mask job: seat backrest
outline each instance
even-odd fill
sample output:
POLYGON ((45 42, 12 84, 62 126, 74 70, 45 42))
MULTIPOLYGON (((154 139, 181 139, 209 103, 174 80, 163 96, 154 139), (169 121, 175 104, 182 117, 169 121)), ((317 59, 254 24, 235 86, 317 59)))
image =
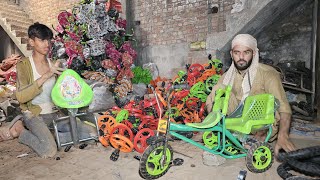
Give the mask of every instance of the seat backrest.
POLYGON ((81 78, 79 74, 74 71, 70 69, 67 69, 60 75, 55 84, 52 90, 51 95, 52 100, 55 105, 62 108, 69 108, 67 109, 75 108, 79 108, 84 107, 90 104, 93 98, 93 92, 90 86, 81 78))
POLYGON ((242 116, 243 122, 245 122, 251 120, 263 120, 266 124, 273 123, 274 119, 274 114, 275 110, 274 106, 275 100, 274 96, 270 94, 258 94, 260 95, 248 96, 246 99, 244 105, 242 116))
POLYGON ((227 85, 225 89, 218 89, 216 92, 214 103, 212 111, 215 112, 220 112, 224 115, 226 115, 228 108, 228 103, 232 87, 227 85))

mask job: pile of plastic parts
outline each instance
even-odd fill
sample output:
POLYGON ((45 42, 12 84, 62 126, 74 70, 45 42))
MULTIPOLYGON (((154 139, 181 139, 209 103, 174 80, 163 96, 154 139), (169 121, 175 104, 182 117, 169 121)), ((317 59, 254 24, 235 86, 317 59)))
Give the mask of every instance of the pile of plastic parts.
POLYGON ((280 177, 287 180, 296 179, 303 180, 320 179, 320 146, 313 146, 315 147, 310 147, 296 150, 296 151, 286 153, 284 152, 280 152, 278 158, 278 159, 283 163, 278 166, 277 171, 280 177), (293 174, 289 172, 293 170, 293 174))
POLYGON ((131 67, 137 55, 136 51, 132 48, 131 43, 133 34, 126 34, 126 20, 118 16, 122 11, 121 3, 116 0, 101 1, 87 0, 82 0, 79 4, 73 7, 72 12, 64 11, 58 15, 58 25, 55 29, 57 33, 54 38, 52 48, 48 56, 54 60, 60 60, 66 68, 73 69, 84 78, 90 80, 97 82, 102 82, 110 85, 114 88, 120 86, 115 92, 115 96, 122 97, 126 96, 128 92, 132 91, 130 79, 134 76, 131 70, 131 67))
POLYGON ((0 66, 0 82, 4 82, 13 85, 15 85, 16 79, 16 65, 19 59, 20 61, 21 57, 20 55, 12 54, 12 55, 1 61, 0 66))
POLYGON ((119 152, 130 152, 134 150, 138 152, 142 153, 147 146, 146 139, 154 135, 159 119, 168 116, 168 102, 164 95, 171 84, 188 84, 192 89, 183 89, 175 91, 170 94, 172 111, 170 113, 174 122, 179 123, 184 123, 201 122, 206 115, 205 104, 206 99, 222 73, 222 64, 220 60, 213 59, 210 54, 208 64, 195 64, 187 65, 185 71, 180 71, 177 76, 171 79, 159 78, 153 79, 154 77, 148 70, 134 65, 134 61, 137 56, 136 51, 132 48, 133 34, 127 34, 126 25, 126 20, 122 19, 119 15, 122 11, 122 7, 120 2, 116 0, 101 1, 87 0, 82 0, 78 5, 74 6, 71 12, 65 11, 61 12, 58 16, 58 25, 55 29, 57 32, 54 38, 53 45, 49 55, 54 60, 60 60, 66 68, 72 69, 89 81, 100 82, 107 84, 110 92, 112 92, 117 106, 107 111, 99 118, 98 125, 100 129, 100 142, 105 146, 111 146, 117 150, 109 157, 113 160, 117 160, 119 156, 119 152), (132 98, 131 95, 134 90, 133 83, 137 84, 142 83, 147 85, 151 84, 155 90, 152 94, 149 88, 149 94, 139 94, 138 98, 132 98))
POLYGON ((98 118, 99 134, 100 135, 99 140, 105 147, 111 146, 115 149, 110 158, 111 160, 116 161, 119 156, 119 152, 130 152, 135 151, 141 153, 148 147, 147 139, 155 135, 155 131, 157 128, 159 119, 168 117, 168 103, 170 103, 171 109, 170 115, 173 122, 178 123, 199 123, 206 117, 207 113, 205 107, 205 102, 207 97, 210 93, 212 88, 217 82, 222 72, 221 70, 222 64, 220 60, 212 60, 210 59, 208 64, 197 64, 187 65, 186 71, 182 71, 174 78, 172 80, 159 77, 152 81, 150 86, 153 86, 154 91, 149 90, 150 94, 146 94, 143 98, 131 100, 121 108, 116 106, 106 112, 98 118), (181 89, 173 91, 169 96, 164 95, 169 92, 168 89, 172 84, 187 84, 192 88, 188 89, 181 89), (169 97, 170 102, 163 97, 169 97))

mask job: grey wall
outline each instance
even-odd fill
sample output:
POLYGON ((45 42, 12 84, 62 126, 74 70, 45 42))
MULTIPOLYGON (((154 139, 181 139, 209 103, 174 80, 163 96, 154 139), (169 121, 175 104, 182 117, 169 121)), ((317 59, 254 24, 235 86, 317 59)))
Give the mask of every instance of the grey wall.
MULTIPOLYGON (((303 1, 299 0, 274 0, 269 3, 259 12, 255 16, 249 23, 241 29, 238 33, 248 33, 254 36, 258 42, 258 47, 260 51, 260 55, 262 59, 270 59, 274 61, 274 64, 290 61, 301 61, 306 62, 306 66, 309 67, 311 56, 311 49, 312 40, 311 42, 312 28, 312 20, 313 0, 307 0, 303 1)), ((231 62, 230 53, 231 40, 219 51, 223 52, 220 57, 228 66, 231 62)))
POLYGON ((310 67, 311 56, 312 46, 312 20, 313 0, 306 0, 299 4, 296 8, 292 9, 289 15, 284 17, 270 26, 269 28, 262 32, 257 36, 259 49, 260 49, 260 56, 264 59, 269 59, 273 60, 275 64, 285 62, 297 61, 301 61, 306 63, 306 67, 310 67))
POLYGON ((168 78, 172 78, 175 73, 179 70, 184 67, 187 63, 187 58, 189 50, 189 44, 185 43, 182 43, 178 44, 170 45, 148 46, 140 49, 139 58, 137 58, 141 61, 137 64, 142 65, 146 63, 155 63, 158 67, 160 76, 163 76, 168 78))

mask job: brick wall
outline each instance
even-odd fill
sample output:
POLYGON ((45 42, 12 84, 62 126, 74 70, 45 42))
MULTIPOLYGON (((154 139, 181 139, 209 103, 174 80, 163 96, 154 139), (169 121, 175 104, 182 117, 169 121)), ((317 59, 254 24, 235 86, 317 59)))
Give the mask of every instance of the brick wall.
POLYGON ((26 12, 28 12, 30 16, 35 22, 39 22, 45 24, 50 27, 53 25, 56 26, 57 22, 57 15, 63 10, 67 10, 72 8, 74 4, 76 4, 80 2, 79 0, 20 0, 20 6, 24 8, 26 12))
POLYGON ((152 0, 148 1, 142 0, 135 0, 133 4, 134 18, 135 21, 140 21, 138 39, 141 39, 141 46, 156 45, 163 45, 180 43, 201 41, 205 41, 208 33, 212 33, 216 32, 225 31, 225 19, 224 12, 231 10, 231 6, 234 2, 234 0, 152 0), (219 8, 219 12, 214 14, 208 14, 208 10, 211 4, 218 4, 219 8))
MULTIPOLYGON (((30 16, 35 22, 39 22, 45 24, 49 27, 52 27, 52 25, 56 26, 58 22, 57 19, 58 14, 62 11, 66 10, 70 12, 74 6, 80 3, 80 0, 20 0, 20 6, 24 8, 26 12, 28 12, 30 16)), ((125 14, 125 0, 119 0, 123 5, 123 10, 125 14)), ((122 13, 122 17, 124 17, 123 15, 122 13)))

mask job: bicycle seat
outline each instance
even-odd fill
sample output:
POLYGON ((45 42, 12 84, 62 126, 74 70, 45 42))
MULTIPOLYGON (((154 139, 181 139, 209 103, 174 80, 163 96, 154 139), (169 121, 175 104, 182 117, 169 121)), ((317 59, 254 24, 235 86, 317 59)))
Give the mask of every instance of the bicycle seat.
POLYGON ((74 71, 70 69, 67 69, 60 75, 55 84, 52 90, 51 95, 52 100, 55 105, 62 108, 79 108, 84 107, 90 104, 93 98, 93 92, 90 86, 81 78, 79 74, 74 71))
POLYGON ((226 117, 225 124, 226 122, 226 127, 228 130, 240 132, 246 134, 250 134, 250 133, 263 127, 266 125, 273 124, 275 119, 274 117, 274 113, 276 109, 274 104, 276 100, 275 99, 273 95, 269 94, 258 94, 260 95, 248 96, 245 100, 243 108, 241 117, 236 116, 230 117, 231 116, 226 117))
POLYGON ((186 125, 188 126, 202 129, 209 128, 213 127, 219 123, 222 117, 226 115, 228 107, 228 103, 230 95, 231 90, 231 86, 228 86, 224 89, 220 89, 216 91, 215 99, 213 107, 213 109, 204 120, 200 123, 187 123, 186 125))

